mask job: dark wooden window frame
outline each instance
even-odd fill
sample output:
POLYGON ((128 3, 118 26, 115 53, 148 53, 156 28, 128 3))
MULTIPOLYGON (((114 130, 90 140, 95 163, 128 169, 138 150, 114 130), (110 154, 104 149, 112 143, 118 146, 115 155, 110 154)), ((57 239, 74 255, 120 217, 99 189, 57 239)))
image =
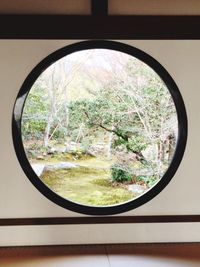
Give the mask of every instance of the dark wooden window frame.
MULTIPOLYGON (((61 15, 0 15, 0 24, 3 25, 0 30, 0 39, 47 39, 45 40, 59 39, 117 39, 121 40, 126 39, 156 40, 181 40, 185 39, 196 40, 200 39, 200 16, 107 16, 107 0, 101 0, 103 4, 99 6, 99 0, 92 0, 92 15, 88 16, 76 15, 77 16, 61 15)), ((129 223, 183 223, 200 222, 200 215, 190 215, 184 214, 182 215, 171 215, 129 216, 105 216, 97 217, 93 216, 77 217, 59 217, 37 218, 0 218, 0 226, 42 225, 94 224, 129 223)))

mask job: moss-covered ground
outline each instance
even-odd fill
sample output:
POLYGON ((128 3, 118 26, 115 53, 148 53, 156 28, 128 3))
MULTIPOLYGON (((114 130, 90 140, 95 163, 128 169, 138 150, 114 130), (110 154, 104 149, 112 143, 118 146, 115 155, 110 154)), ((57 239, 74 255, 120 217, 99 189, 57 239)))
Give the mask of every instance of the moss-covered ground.
MULTIPOLYGON (((74 168, 57 170, 44 172, 40 178, 43 182, 59 195, 65 198, 75 202, 87 205, 104 206, 122 203, 131 199, 134 198, 134 194, 128 190, 125 186, 121 185, 114 185, 111 181, 110 166, 112 162, 104 159, 92 157, 87 157, 78 159, 74 162, 80 165, 78 167, 74 168)), ((63 158, 59 159, 50 159, 54 161, 63 160, 63 158)))

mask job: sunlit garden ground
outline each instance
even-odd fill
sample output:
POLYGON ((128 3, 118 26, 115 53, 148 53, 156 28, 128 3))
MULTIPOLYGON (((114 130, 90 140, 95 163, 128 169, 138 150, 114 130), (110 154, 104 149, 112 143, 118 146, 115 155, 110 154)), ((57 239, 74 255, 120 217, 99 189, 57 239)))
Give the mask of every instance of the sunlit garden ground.
POLYGON ((88 159, 79 160, 75 162, 79 166, 72 168, 49 171, 44 172, 41 176, 41 180, 53 190, 61 196, 72 201, 88 205, 110 205, 124 202, 134 198, 134 194, 125 187, 127 186, 119 185, 114 185, 111 181, 111 175, 110 168, 111 162, 101 159, 92 158, 88 159))

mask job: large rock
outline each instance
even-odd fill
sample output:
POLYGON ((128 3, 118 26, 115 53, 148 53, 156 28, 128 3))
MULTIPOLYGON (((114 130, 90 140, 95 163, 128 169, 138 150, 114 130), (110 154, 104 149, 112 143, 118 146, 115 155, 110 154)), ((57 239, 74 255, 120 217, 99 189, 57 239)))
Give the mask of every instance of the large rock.
POLYGON ((130 184, 132 185, 128 185, 128 190, 132 191, 135 195, 140 195, 144 193, 145 193, 145 192, 147 189, 147 187, 143 185, 135 184, 130 184))
POLYGON ((79 165, 76 164, 71 162, 59 162, 57 163, 49 164, 45 166, 43 171, 49 171, 62 169, 75 168, 79 166, 79 165))
POLYGON ((62 169, 74 168, 80 166, 76 164, 71 162, 59 162, 57 163, 51 163, 50 165, 50 163, 46 165, 45 164, 35 163, 31 164, 32 169, 33 169, 37 176, 41 176, 42 173, 46 171, 50 171, 62 169))
POLYGON ((33 163, 35 164, 31 164, 31 166, 33 170, 36 174, 38 176, 40 176, 42 173, 45 167, 45 164, 41 164, 33 163))

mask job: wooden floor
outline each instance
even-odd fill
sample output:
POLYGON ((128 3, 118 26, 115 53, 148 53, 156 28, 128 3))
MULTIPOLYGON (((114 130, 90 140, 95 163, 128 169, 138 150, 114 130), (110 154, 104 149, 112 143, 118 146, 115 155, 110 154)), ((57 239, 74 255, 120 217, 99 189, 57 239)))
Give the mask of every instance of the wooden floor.
POLYGON ((0 248, 0 267, 57 267, 114 267, 181 267, 200 266, 200 243, 198 244, 158 244, 114 245, 103 245, 59 246, 37 247, 24 247, 0 248))

